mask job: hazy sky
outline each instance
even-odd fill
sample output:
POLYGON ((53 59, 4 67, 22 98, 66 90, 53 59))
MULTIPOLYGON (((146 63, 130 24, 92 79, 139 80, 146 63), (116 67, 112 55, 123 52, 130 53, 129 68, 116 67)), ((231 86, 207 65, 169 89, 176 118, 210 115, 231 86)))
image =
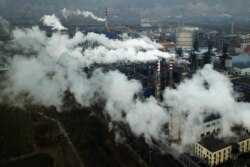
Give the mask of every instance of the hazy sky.
POLYGON ((28 16, 33 17, 40 17, 44 14, 50 14, 54 13, 58 15, 60 10, 64 8, 74 9, 89 10, 95 13, 99 16, 103 15, 105 6, 109 7, 110 13, 112 14, 112 18, 122 19, 127 18, 125 19, 141 18, 166 19, 172 17, 180 16, 184 16, 188 18, 201 17, 231 17, 236 18, 241 17, 248 18, 250 15, 250 9, 249 11, 250 1, 248 0, 0 0, 0 15, 3 15, 5 17, 28 16))

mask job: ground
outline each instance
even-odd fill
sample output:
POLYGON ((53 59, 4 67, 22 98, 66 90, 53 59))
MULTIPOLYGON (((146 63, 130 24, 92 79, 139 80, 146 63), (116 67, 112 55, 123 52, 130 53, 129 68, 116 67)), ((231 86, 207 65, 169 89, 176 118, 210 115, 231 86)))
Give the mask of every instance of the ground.
POLYGON ((0 145, 1 143, 0 152, 0 166, 9 167, 18 167, 22 166, 27 167, 33 167, 35 162, 37 164, 34 166, 45 167, 51 166, 59 167, 63 167, 80 166, 79 160, 77 158, 74 152, 63 134, 61 130, 56 123, 43 116, 39 114, 40 110, 40 107, 22 107, 26 109, 22 109, 18 108, 4 104, 0 104, 0 145))
POLYGON ((53 167, 54 163, 53 159, 51 158, 49 154, 43 153, 39 153, 41 154, 36 154, 22 159, 10 162, 5 164, 1 164, 1 167, 53 167))
POLYGON ((128 167, 126 166, 135 167, 142 167, 147 166, 143 160, 126 144, 117 144, 114 139, 114 133, 109 131, 107 122, 102 118, 91 115, 92 109, 73 109, 62 113, 58 113, 55 108, 47 108, 35 106, 25 106, 24 109, 20 109, 6 105, 0 105, 0 141, 3 147, 0 147, 1 153, 0 162, 0 166, 9 167, 18 167, 22 166, 29 167, 34 167, 34 161, 42 167, 52 166, 59 167, 76 167, 81 166, 80 162, 83 162, 84 166, 91 167, 128 167), (72 140, 73 144, 69 144, 69 140, 72 140), (76 147, 77 153, 72 147, 76 147), (46 153, 43 155, 39 155, 42 153, 46 153), (62 130, 63 127, 66 131, 62 130))
POLYGON ((66 140, 65 136, 64 135, 59 129, 58 125, 54 122, 36 112, 32 114, 32 118, 34 126, 34 136, 36 145, 35 149, 39 152, 44 152, 49 153, 50 156, 54 159, 55 163, 55 167, 67 167, 76 166, 76 167, 80 166, 79 161, 76 156, 71 147, 66 140))
POLYGON ((1 143, 0 152, 0 159, 1 159, 18 156, 25 154, 27 154, 33 152, 32 130, 32 123, 30 115, 27 111, 18 109, 13 107, 10 107, 6 105, 0 105, 0 145, 1 143))
POLYGON ((86 109, 74 109, 68 112, 59 113, 51 110, 47 110, 46 114, 58 119, 62 122, 66 129, 72 141, 77 149, 82 160, 85 165, 91 167, 119 167, 117 166, 126 167, 142 167, 147 166, 145 162, 140 158, 136 152, 132 150, 129 146, 124 143, 122 144, 117 144, 114 139, 114 133, 109 131, 108 127, 107 122, 104 118, 99 115, 93 113, 102 113, 97 109, 93 108, 89 109, 85 108, 86 109))

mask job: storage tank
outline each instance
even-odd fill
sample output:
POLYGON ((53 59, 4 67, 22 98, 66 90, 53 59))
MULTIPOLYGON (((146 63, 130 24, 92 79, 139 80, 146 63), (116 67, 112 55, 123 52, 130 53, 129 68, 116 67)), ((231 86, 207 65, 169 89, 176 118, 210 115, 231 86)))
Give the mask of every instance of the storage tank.
POLYGON ((193 44, 193 35, 194 31, 199 30, 199 28, 195 27, 179 27, 181 28, 177 28, 176 41, 176 47, 178 48, 187 49, 191 49, 193 44))

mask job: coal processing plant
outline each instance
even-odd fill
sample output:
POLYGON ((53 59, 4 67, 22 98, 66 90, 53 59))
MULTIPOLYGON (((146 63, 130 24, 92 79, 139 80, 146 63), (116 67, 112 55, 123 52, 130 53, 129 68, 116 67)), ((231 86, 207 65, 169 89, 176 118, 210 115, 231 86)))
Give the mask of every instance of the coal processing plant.
POLYGON ((161 100, 164 89, 168 86, 174 87, 175 83, 179 83, 181 79, 182 72, 181 68, 176 66, 173 59, 169 59, 159 58, 158 60, 149 62, 138 62, 134 63, 130 62, 124 63, 100 64, 94 64, 89 67, 86 67, 83 69, 86 74, 90 77, 95 69, 99 69, 100 68, 104 71, 112 71, 117 70, 124 74, 129 78, 127 79, 133 79, 137 80, 141 82, 143 87, 143 96, 147 98, 147 97, 154 96, 159 100, 161 100))

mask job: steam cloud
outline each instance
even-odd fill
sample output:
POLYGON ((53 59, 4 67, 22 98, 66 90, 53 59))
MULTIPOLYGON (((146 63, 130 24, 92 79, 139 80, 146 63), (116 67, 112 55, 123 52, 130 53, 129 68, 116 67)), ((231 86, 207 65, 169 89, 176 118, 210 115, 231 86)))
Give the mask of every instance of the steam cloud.
POLYGON ((214 70, 211 65, 207 65, 203 69, 199 71, 194 75, 192 79, 185 81, 178 86, 177 89, 173 89, 167 88, 164 94, 164 99, 165 104, 171 108, 170 110, 175 113, 180 121, 185 119, 185 123, 179 124, 181 128, 182 146, 193 143, 199 140, 199 133, 196 133, 201 129, 197 128, 202 124, 204 118, 204 114, 219 113, 222 117, 222 135, 226 137, 232 135, 230 128, 236 125, 242 125, 250 129, 250 122, 245 120, 250 117, 250 103, 242 103, 236 102, 234 98, 233 93, 232 85, 229 79, 225 76, 214 70), (207 84, 206 86, 203 84, 207 84))
POLYGON ((59 19, 60 18, 57 18, 54 14, 52 15, 46 15, 42 18, 43 24, 47 26, 51 26, 54 30, 59 30, 68 29, 64 27, 61 23, 59 19))
MULTIPOLYGON (((105 106, 104 113, 108 114, 114 121, 127 123, 135 135, 144 137, 150 143, 151 139, 166 141, 166 136, 163 130, 163 126, 173 119, 170 115, 176 115, 181 129, 182 140, 180 146, 181 148, 198 140, 196 129, 202 121, 204 113, 220 113, 222 117, 222 134, 225 136, 231 135, 229 128, 236 124, 242 124, 250 129, 249 117, 250 118, 249 104, 235 102, 232 92, 232 86, 229 79, 223 75, 213 70, 212 66, 208 65, 194 75, 192 79, 184 81, 175 89, 167 88, 164 93, 164 100, 161 104, 153 97, 146 99, 139 98, 142 87, 141 83, 136 80, 130 80, 123 74, 118 71, 103 72, 101 69, 96 69, 89 78, 82 68, 87 67, 95 63, 140 62, 155 61, 160 57, 171 58, 173 55, 159 51, 160 46, 146 37, 138 39, 111 40, 102 35, 91 33, 85 35, 78 31, 72 39, 65 35, 54 33, 51 37, 47 37, 45 33, 36 26, 35 27, 23 29, 16 29, 12 32, 13 38, 13 47, 17 49, 22 49, 25 55, 18 55, 14 56, 8 76, 9 76, 8 83, 5 88, 0 92, 1 97, 8 97, 8 100, 23 103, 28 100, 30 103, 48 106, 52 105, 60 108, 63 102, 64 92, 68 90, 73 94, 77 102, 83 106, 90 106, 101 99, 105 101, 105 106), (89 46, 84 51, 80 45, 87 42, 89 46)), ((52 26, 61 24, 50 22, 52 26)))
MULTIPOLYGON (((167 114, 154 97, 144 100, 135 97, 142 91, 142 84, 135 80, 130 80, 123 74, 117 71, 113 71, 105 73, 100 69, 95 70, 90 78, 83 72, 82 68, 87 67, 95 63, 135 62, 144 62, 157 60, 159 56, 170 58, 172 55, 162 52, 158 50, 161 46, 147 38, 122 40, 111 40, 102 35, 91 33, 85 35, 78 31, 71 40, 67 35, 62 35, 56 31, 51 37, 47 37, 45 32, 40 30, 36 25, 35 27, 23 29, 16 29, 12 32, 14 48, 23 50, 26 55, 17 55, 13 58, 10 70, 8 74, 9 78, 7 87, 1 93, 2 97, 8 97, 8 100, 23 103, 27 101, 33 104, 41 104, 45 106, 56 106, 59 110, 63 102, 64 92, 68 90, 73 94, 77 102, 83 106, 89 106, 99 99, 106 100, 105 113, 109 114, 113 121, 119 121, 128 123, 135 134, 139 136, 143 135, 150 142, 151 138, 160 139, 162 135, 161 128, 169 118, 167 114), (87 42, 89 46, 83 51, 81 45, 87 42), (22 96, 23 101, 18 97, 22 96)), ((52 23, 50 25, 62 25, 52 23)), ((43 17, 46 19, 52 17, 43 17)))
POLYGON ((68 10, 65 8, 61 11, 62 13, 64 18, 66 19, 70 16, 72 15, 79 16, 84 16, 86 18, 90 17, 91 18, 95 20, 100 22, 104 22, 106 20, 102 18, 100 18, 96 16, 91 12, 87 11, 82 11, 78 9, 76 10, 78 11, 72 11, 68 10))
POLYGON ((10 26, 9 22, 0 16, 0 32, 3 32, 9 34, 10 32, 10 26))

